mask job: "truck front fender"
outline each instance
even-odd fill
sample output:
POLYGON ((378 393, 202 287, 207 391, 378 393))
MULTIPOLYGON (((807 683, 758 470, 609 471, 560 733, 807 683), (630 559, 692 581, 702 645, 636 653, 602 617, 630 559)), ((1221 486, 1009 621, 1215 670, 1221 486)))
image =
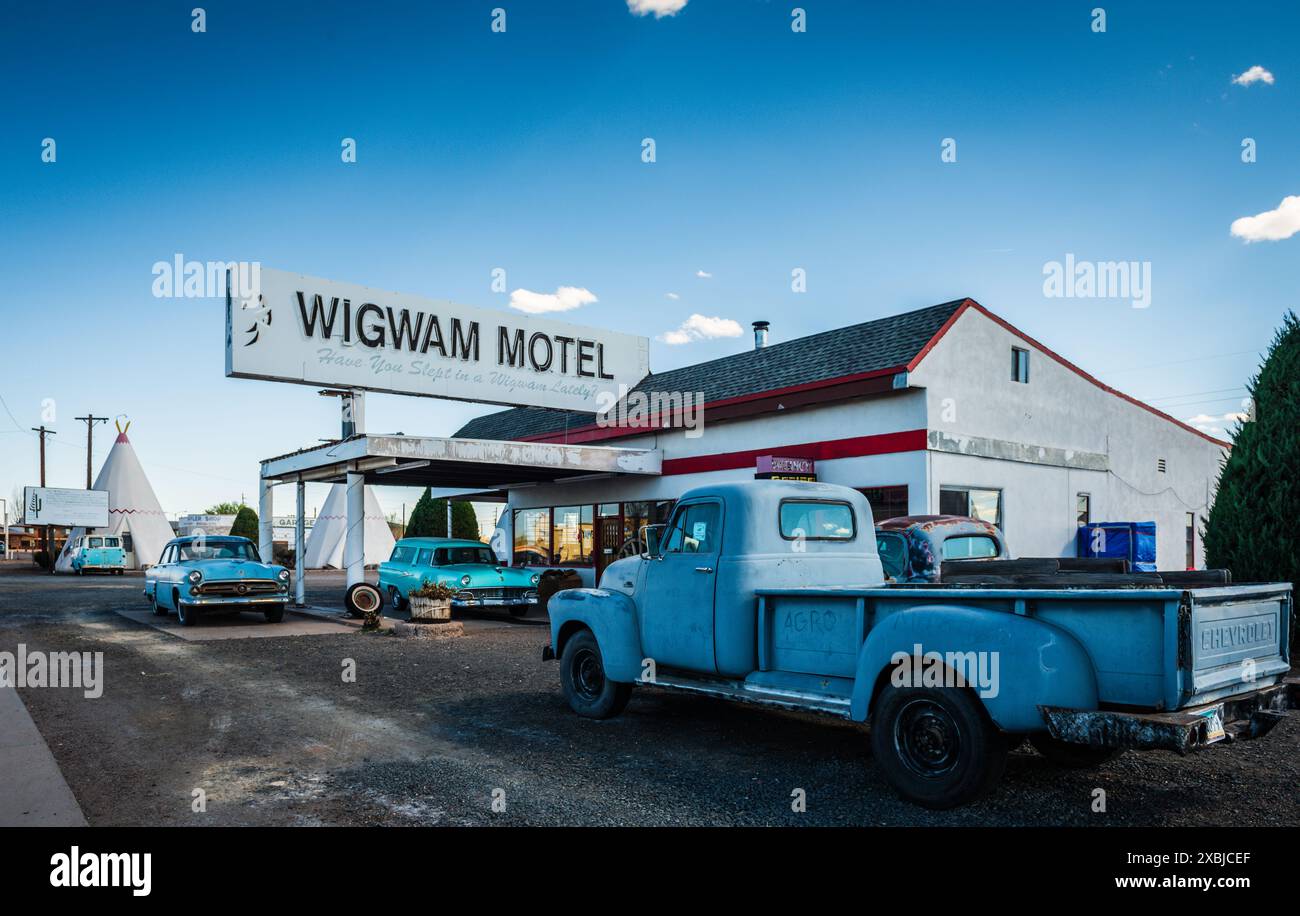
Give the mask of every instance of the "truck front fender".
POLYGON ((548 609, 551 625, 552 643, 556 657, 562 656, 565 642, 575 633, 584 627, 592 631, 599 645, 606 677, 611 681, 631 683, 640 679, 642 671, 642 656, 636 606, 627 594, 604 589, 575 588, 560 591, 549 599, 548 609))
POLYGON ((894 667, 906 656, 914 679, 923 675, 933 654, 943 657, 945 670, 969 674, 967 685, 978 696, 994 723, 1004 731, 1020 732, 1046 729, 1039 706, 1050 706, 1077 709, 1097 709, 1096 671, 1087 652, 1073 636, 1056 626, 1026 616, 959 605, 936 604, 916 607, 885 616, 868 634, 859 655, 850 711, 853 720, 865 721, 881 686, 887 686, 894 667))

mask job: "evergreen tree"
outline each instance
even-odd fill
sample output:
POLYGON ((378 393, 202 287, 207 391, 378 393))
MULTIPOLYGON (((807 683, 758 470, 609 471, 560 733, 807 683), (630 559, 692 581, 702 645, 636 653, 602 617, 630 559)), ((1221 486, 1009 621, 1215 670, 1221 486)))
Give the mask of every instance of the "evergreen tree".
POLYGON ((453 537, 477 541, 481 540, 481 536, 477 516, 471 502, 465 501, 454 501, 452 505, 452 519, 453 537))
POLYGON ((436 522, 433 501, 429 488, 426 488, 415 505, 408 519, 405 533, 405 537, 424 537, 435 536, 434 526, 436 522))
POLYGON ((1232 451, 1223 463, 1213 507, 1207 521, 1204 537, 1207 566, 1230 568, 1235 582, 1288 581, 1300 590, 1300 541, 1294 528, 1300 516, 1300 482, 1296 472, 1300 465, 1300 321, 1293 312, 1286 314, 1260 370, 1247 386, 1253 407, 1235 431, 1232 451))
POLYGON ((257 514, 249 507, 243 506, 238 511, 230 531, 230 536, 246 537, 257 543, 259 539, 259 522, 257 514))

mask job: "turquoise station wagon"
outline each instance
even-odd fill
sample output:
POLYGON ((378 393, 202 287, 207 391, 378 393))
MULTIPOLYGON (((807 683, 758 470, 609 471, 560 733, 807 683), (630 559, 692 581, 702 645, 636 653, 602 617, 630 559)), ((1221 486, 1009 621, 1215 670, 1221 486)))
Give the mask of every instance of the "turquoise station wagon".
POLYGON ((399 539, 389 560, 379 566, 379 588, 395 609, 404 610, 410 592, 428 582, 444 584, 457 590, 451 601, 452 608, 503 607, 515 616, 522 616, 538 604, 537 587, 540 576, 528 570, 509 567, 500 563, 489 546, 478 541, 432 537, 416 537, 399 539))

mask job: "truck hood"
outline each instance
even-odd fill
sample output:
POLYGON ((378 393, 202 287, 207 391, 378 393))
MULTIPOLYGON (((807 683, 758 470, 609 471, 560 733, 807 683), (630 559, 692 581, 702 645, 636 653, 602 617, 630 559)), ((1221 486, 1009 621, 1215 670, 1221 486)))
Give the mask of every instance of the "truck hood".
POLYGON ((606 567, 601 577, 599 584, 600 588, 623 593, 630 596, 634 594, 643 559, 639 556, 632 556, 615 561, 606 567))

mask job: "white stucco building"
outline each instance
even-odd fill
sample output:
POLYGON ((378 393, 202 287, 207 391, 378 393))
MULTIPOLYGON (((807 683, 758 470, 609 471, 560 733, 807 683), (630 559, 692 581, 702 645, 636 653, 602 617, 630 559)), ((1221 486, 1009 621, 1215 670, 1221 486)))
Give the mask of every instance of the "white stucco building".
POLYGON ((752 350, 647 377, 636 389, 644 392, 701 393, 705 404, 702 434, 694 437, 673 416, 674 428, 613 428, 597 425, 593 415, 518 408, 478 417, 456 433, 457 438, 659 450, 663 457, 660 474, 581 476, 504 488, 509 509, 499 521, 516 562, 577 567, 590 580, 634 537, 640 524, 663 520, 670 503, 691 487, 716 481, 754 478, 762 456, 785 456, 814 462, 816 479, 863 489, 878 517, 947 513, 976 515, 1000 525, 1015 556, 1073 556, 1079 522, 1156 522, 1158 566, 1162 570, 1204 565, 1200 535, 1227 444, 1110 388, 968 298, 752 350))

